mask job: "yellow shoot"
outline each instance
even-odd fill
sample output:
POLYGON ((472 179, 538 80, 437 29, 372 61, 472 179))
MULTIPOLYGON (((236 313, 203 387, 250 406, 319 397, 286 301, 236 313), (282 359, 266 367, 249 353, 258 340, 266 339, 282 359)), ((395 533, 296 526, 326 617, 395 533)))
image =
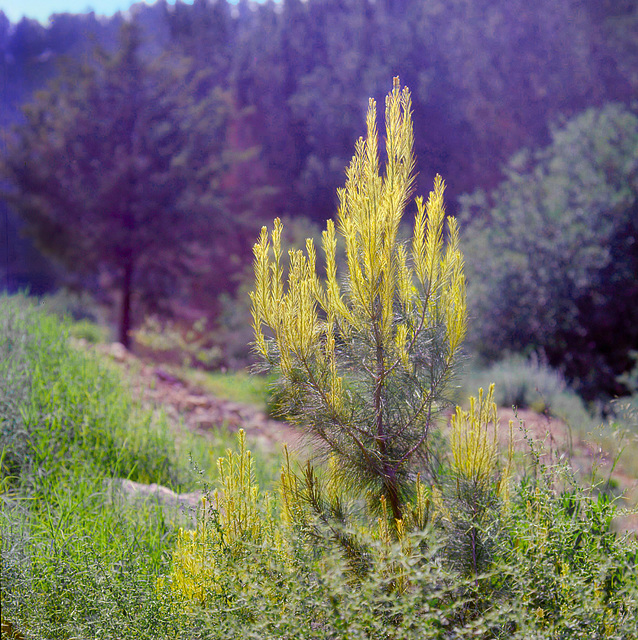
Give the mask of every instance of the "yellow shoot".
POLYGON ((401 482, 407 481, 406 468, 413 457, 423 452, 431 424, 442 403, 466 330, 465 282, 456 221, 446 217, 443 199, 445 184, 439 175, 426 203, 417 197, 414 228, 410 242, 399 241, 399 227, 412 195, 415 161, 410 91, 400 87, 398 77, 385 101, 386 165, 383 174, 380 167, 376 103, 370 100, 366 121, 367 135, 356 143, 354 156, 346 172, 346 186, 338 191, 337 223, 329 220, 321 241, 326 265, 325 279, 319 278, 314 244, 308 240, 304 251, 290 251, 287 282, 283 282, 281 255, 281 223, 277 218, 270 236, 264 227, 254 248, 255 288, 251 294, 255 352, 280 374, 290 420, 311 431, 350 468, 352 478, 368 467, 372 476, 362 479, 363 489, 375 488, 386 496, 395 520, 400 518, 401 482), (337 273, 337 234, 345 251, 345 273, 337 273))
POLYGON ((470 411, 464 411, 458 406, 452 418, 451 425, 450 445, 453 458, 452 467, 455 473, 477 485, 484 485, 494 478, 498 462, 498 420, 496 403, 493 401, 494 385, 491 385, 486 397, 480 388, 478 398, 470 398, 470 411))
POLYGON ((250 549, 261 548, 266 561, 274 560, 279 563, 287 561, 287 552, 281 533, 273 519, 268 494, 262 494, 254 480, 253 461, 251 453, 246 447, 245 433, 241 429, 238 434, 238 452, 228 449, 226 457, 218 459, 218 474, 219 487, 213 494, 210 503, 204 497, 196 530, 180 530, 174 552, 170 579, 173 589, 186 600, 203 605, 210 599, 222 593, 223 585, 220 578, 227 569, 223 563, 242 554, 245 542, 250 544, 250 549), (213 527, 208 521, 212 518, 217 522, 213 527))

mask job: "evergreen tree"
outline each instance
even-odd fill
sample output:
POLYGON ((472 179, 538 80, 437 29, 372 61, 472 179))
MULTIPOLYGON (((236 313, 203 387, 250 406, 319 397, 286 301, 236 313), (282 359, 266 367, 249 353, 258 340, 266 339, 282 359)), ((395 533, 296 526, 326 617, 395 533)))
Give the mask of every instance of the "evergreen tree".
POLYGON ((6 198, 25 223, 26 232, 33 237, 40 250, 58 260, 70 271, 83 277, 106 273, 116 280, 122 298, 118 340, 128 346, 134 298, 156 301, 164 295, 174 295, 194 256, 201 255, 197 243, 206 237, 223 243, 231 227, 221 193, 221 181, 228 163, 225 138, 228 100, 220 90, 210 90, 204 73, 195 73, 186 59, 165 58, 155 65, 144 62, 139 54, 140 43, 135 26, 123 27, 121 47, 114 55, 98 52, 84 66, 68 65, 54 82, 24 109, 25 123, 18 126, 8 144, 2 167, 10 186, 6 198))
POLYGON ((400 221, 409 201, 414 178, 413 133, 409 90, 399 88, 398 79, 386 101, 386 174, 380 174, 375 102, 371 99, 367 117, 367 138, 360 139, 347 173, 346 188, 339 190, 338 229, 345 245, 347 272, 344 282, 338 280, 336 259, 337 239, 335 224, 330 220, 322 236, 327 278, 322 282, 316 274, 316 253, 312 239, 306 241, 306 253, 291 250, 287 285, 284 281, 281 244, 282 224, 276 219, 270 239, 265 227, 255 248, 256 286, 252 296, 256 351, 280 376, 282 402, 287 415, 295 423, 312 433, 337 460, 339 478, 384 499, 396 521, 401 519, 408 492, 414 485, 413 471, 418 461, 427 464, 428 441, 436 415, 444 405, 445 393, 457 362, 466 324, 463 260, 458 247, 458 233, 455 218, 447 218, 448 242, 444 243, 443 181, 438 175, 427 203, 416 197, 416 217, 411 245, 400 242, 398 235, 400 221), (263 334, 264 325, 272 331, 272 339, 263 334))

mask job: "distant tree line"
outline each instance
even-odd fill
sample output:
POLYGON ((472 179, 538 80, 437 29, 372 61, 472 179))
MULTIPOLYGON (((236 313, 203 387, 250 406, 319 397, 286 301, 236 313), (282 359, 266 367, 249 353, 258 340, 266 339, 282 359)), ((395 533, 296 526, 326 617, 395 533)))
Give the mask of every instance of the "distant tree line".
MULTIPOLYGON (((534 4, 522 0, 289 0, 261 3, 196 0, 192 4, 160 2, 135 5, 128 16, 55 15, 46 27, 27 19, 13 26, 0 11, 1 126, 26 121, 19 108, 58 73, 63 57, 76 61, 66 64, 62 84, 73 86, 75 73, 90 104, 86 65, 99 75, 100 59, 114 65, 123 54, 122 24, 134 24, 138 40, 134 48, 140 88, 146 87, 145 136, 169 135, 161 170, 131 156, 127 165, 136 174, 137 196, 156 213, 135 214, 171 230, 178 252, 150 247, 148 254, 160 268, 138 268, 133 295, 142 311, 163 300, 197 307, 236 287, 250 258, 250 245, 260 224, 276 215, 322 221, 335 213, 337 187, 342 185, 353 143, 361 134, 368 95, 382 98, 390 78, 397 75, 412 89, 416 153, 421 171, 415 188, 425 192, 438 172, 447 179, 449 210, 455 212, 459 195, 481 189, 490 193, 511 170, 501 171, 510 157, 522 148, 538 149, 550 143, 553 130, 586 109, 614 102, 627 105, 638 95, 638 3, 633 0, 540 0, 534 4), (144 189, 163 173, 177 198, 170 204, 144 189), (179 273, 198 273, 196 284, 183 289, 179 273), (175 215, 169 228, 163 215, 175 215), (202 127, 210 124, 208 144, 202 127)), ((7 240, 0 266, 4 286, 39 285, 43 288, 65 270, 45 264, 18 236, 25 223, 15 216, 16 199, 11 210, 0 201, 7 240)), ((108 204, 87 186, 86 174, 66 167, 67 192, 91 206, 91 216, 108 204)), ((88 265, 86 250, 81 261, 60 246, 80 241, 49 234, 36 238, 40 247, 66 265, 88 265)), ((126 297, 119 257, 116 265, 98 260, 80 277, 105 278, 126 297)), ((519 344, 504 333, 490 323, 497 340, 480 350, 488 357, 519 344)), ((489 218, 489 207, 465 207, 466 217, 489 218)), ((55 93, 54 86, 36 100, 43 114, 55 93)), ((60 179, 53 170, 43 183, 60 179)), ((123 87, 110 87, 121 100, 123 87)), ((66 134, 76 133, 67 121, 66 134)), ((534 347, 547 348, 535 338, 534 347)))
MULTIPOLYGON (((447 178, 450 199, 479 187, 493 187, 499 181, 501 165, 518 149, 548 143, 550 123, 608 101, 629 101, 638 94, 638 52, 634 46, 638 27, 638 9, 636 1, 541 0, 533 5, 523 0, 318 0, 231 4, 223 0, 195 0, 193 4, 160 2, 133 6, 132 18, 142 31, 146 56, 153 57, 170 49, 191 57, 196 68, 205 68, 213 83, 233 92, 239 108, 251 107, 253 116, 245 121, 242 136, 261 148, 259 163, 265 170, 268 184, 277 188, 276 212, 322 221, 333 214, 336 188, 341 184, 352 141, 362 134, 361 123, 369 95, 381 99, 389 78, 397 75, 413 89, 416 149, 423 183, 427 186, 438 171, 447 178)), ((54 72, 60 54, 76 55, 100 42, 106 49, 115 47, 122 15, 105 20, 90 15, 54 15, 47 28, 27 19, 14 26, 0 13, 0 42, 7 88, 3 100, 4 121, 17 119, 16 108, 54 72)))

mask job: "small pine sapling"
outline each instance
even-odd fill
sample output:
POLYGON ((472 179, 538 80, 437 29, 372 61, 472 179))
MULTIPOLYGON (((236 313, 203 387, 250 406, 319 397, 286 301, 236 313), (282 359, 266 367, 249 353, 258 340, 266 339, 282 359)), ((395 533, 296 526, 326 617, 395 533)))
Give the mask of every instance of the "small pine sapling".
POLYGON ((479 581, 478 576, 490 566, 491 559, 500 534, 499 518, 501 514, 500 504, 507 505, 512 457, 512 420, 509 425, 509 446, 505 467, 501 467, 498 442, 499 420, 494 395, 494 385, 490 385, 487 395, 481 388, 477 398, 471 397, 468 412, 457 406, 451 420, 450 441, 451 462, 449 471, 451 486, 444 497, 447 503, 439 511, 448 536, 447 556, 461 572, 474 578, 478 587, 479 581))
POLYGON ((274 517, 269 494, 261 491, 255 480, 253 456, 246 446, 245 432, 240 428, 237 440, 237 451, 227 449, 226 456, 217 460, 218 488, 202 499, 196 530, 179 530, 173 556, 169 582, 174 593, 186 601, 203 606, 212 604, 216 600, 223 601, 236 594, 241 577, 234 578, 237 567, 246 567, 245 557, 249 557, 254 575, 259 567, 284 566, 289 560, 285 543, 274 517))
POLYGON ((402 520, 415 485, 416 469, 428 469, 428 443, 437 415, 446 404, 446 394, 456 368, 466 330, 465 282, 456 219, 444 216, 444 181, 437 175, 427 202, 417 196, 415 221, 411 241, 403 243, 398 236, 401 219, 411 199, 414 179, 413 130, 409 89, 401 89, 397 78, 385 104, 386 144, 386 166, 382 176, 380 166, 375 101, 370 101, 367 117, 367 137, 359 140, 348 170, 345 188, 338 190, 339 202, 337 224, 329 220, 322 239, 327 272, 324 280, 317 275, 315 246, 309 238, 305 251, 290 251, 286 278, 282 256, 282 224, 277 218, 270 237, 265 226, 255 246, 255 289, 251 294, 256 353, 279 377, 283 410, 290 421, 314 436, 336 463, 335 468, 341 482, 356 492, 378 498, 376 504, 385 503, 394 521, 402 520), (345 249, 345 275, 337 275, 338 233, 345 249))

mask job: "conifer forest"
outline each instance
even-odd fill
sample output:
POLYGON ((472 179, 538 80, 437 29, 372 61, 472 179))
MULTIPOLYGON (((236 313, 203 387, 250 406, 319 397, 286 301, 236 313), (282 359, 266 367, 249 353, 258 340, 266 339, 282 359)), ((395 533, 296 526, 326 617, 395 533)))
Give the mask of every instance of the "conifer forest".
POLYGON ((108 16, 64 13, 12 23, 0 8, 0 514, 2 639, 157 638, 636 640, 638 622, 638 0, 192 0, 159 0, 108 16))

